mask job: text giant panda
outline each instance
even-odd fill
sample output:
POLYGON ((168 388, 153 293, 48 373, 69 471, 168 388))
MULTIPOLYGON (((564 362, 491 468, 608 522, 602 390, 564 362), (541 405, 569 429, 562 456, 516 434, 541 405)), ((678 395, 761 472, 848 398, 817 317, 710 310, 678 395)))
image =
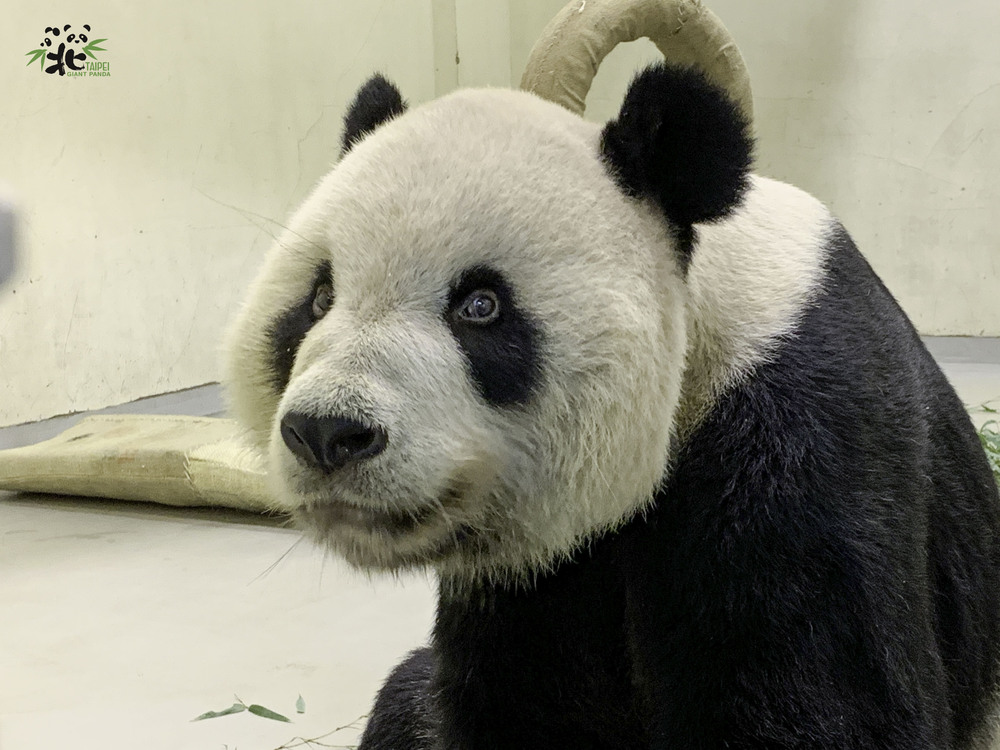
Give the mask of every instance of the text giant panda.
POLYGON ((365 570, 434 567, 441 591, 431 645, 412 654, 393 672, 378 697, 362 742, 364 750, 536 748, 963 750, 989 742, 1000 658, 1000 505, 992 477, 961 404, 899 308, 828 211, 798 189, 748 173, 751 145, 745 120, 724 94, 692 71, 659 64, 637 76, 616 119, 602 129, 528 93, 498 90, 458 92, 408 111, 395 87, 377 75, 362 89, 347 115, 343 158, 302 207, 273 249, 230 338, 228 376, 235 411, 268 449, 279 499, 317 539, 365 570))

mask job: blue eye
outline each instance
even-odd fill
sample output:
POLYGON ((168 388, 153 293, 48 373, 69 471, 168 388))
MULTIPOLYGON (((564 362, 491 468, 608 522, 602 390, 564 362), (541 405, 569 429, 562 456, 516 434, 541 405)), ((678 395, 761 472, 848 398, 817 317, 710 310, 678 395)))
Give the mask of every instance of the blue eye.
POLYGON ((488 289, 479 289, 468 295, 458 308, 457 313, 459 320, 478 325, 486 325, 494 322, 499 318, 500 310, 500 304, 496 293, 488 289))

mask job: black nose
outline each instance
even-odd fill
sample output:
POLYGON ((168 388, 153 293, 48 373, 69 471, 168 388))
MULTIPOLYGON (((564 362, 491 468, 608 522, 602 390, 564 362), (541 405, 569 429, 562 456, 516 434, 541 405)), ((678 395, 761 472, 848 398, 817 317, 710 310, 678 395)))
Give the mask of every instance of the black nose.
POLYGON ((330 473, 352 463, 374 457, 383 451, 387 444, 387 435, 383 429, 371 428, 351 419, 330 416, 320 417, 311 416, 296 412, 290 412, 281 419, 281 436, 289 450, 308 466, 330 473))

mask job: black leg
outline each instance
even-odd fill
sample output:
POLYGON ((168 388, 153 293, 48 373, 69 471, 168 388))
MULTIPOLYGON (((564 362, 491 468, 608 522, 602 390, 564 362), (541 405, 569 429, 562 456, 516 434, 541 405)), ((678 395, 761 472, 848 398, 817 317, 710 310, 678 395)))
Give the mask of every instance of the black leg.
POLYGON ((435 723, 430 700, 430 683, 433 666, 433 657, 429 647, 413 651, 389 676, 378 694, 358 750, 430 750, 434 747, 435 723))

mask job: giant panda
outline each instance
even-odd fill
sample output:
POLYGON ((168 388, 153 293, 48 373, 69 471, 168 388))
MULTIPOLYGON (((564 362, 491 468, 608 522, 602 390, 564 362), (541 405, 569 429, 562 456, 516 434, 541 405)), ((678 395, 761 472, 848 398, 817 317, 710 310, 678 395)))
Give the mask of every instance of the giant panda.
POLYGON ((402 660, 378 695, 361 743, 362 750, 610 749, 715 750, 969 750, 991 742, 1000 653, 1000 501, 965 410, 899 307, 826 207, 794 187, 750 173, 752 144, 747 122, 727 95, 693 70, 659 63, 636 76, 615 119, 600 127, 527 92, 465 89, 411 109, 382 75, 365 83, 346 114, 342 158, 295 215, 269 255, 228 338, 227 380, 234 411, 269 457, 276 499, 321 544, 365 571, 435 570, 439 595, 431 643, 402 660))

